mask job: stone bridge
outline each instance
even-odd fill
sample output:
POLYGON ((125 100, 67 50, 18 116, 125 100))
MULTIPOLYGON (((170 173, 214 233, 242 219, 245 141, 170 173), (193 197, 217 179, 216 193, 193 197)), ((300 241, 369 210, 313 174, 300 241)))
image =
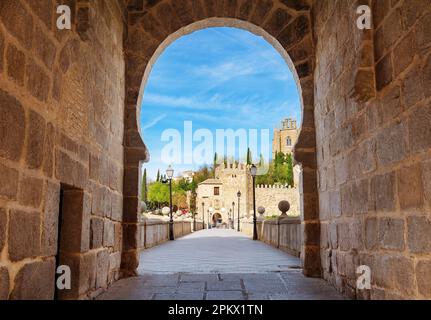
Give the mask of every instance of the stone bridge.
MULTIPOLYGON (((301 191, 301 264, 304 276, 322 278, 348 297, 362 299, 431 299, 431 19, 431 3, 426 0, 67 0, 1 0, 0 5, 0 299, 82 299, 96 297, 121 278, 136 275, 139 269, 142 232, 138 218, 140 164, 150 155, 139 132, 140 103, 151 68, 163 49, 183 35, 206 27, 225 26, 245 29, 263 37, 279 52, 294 73, 301 96, 303 122, 295 151, 295 159, 303 168, 301 191), (55 293, 55 273, 57 265, 69 265, 72 272, 72 291, 55 293), (371 290, 357 290, 355 268, 365 264, 372 269, 371 290), (373 28, 362 30, 357 27, 357 7, 366 4, 371 8, 373 28), (68 5, 71 10, 71 29, 59 30, 56 25, 58 4, 68 5)), ((241 278, 241 295, 248 295, 246 278, 241 278)), ((186 278, 181 275, 176 281, 180 287, 186 278)), ((205 293, 210 293, 207 279, 205 293)))

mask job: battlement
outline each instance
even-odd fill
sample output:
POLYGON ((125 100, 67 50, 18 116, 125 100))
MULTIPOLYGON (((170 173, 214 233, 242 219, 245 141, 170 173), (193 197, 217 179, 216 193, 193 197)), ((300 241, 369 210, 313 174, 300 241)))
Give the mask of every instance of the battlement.
POLYGON ((296 187, 294 187, 287 185, 256 185, 256 189, 296 189, 296 187))

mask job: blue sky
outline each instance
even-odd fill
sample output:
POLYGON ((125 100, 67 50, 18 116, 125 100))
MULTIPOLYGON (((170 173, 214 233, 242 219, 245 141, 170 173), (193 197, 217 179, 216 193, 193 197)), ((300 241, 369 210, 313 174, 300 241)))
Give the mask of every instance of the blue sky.
MULTIPOLYGON (((159 168, 164 172, 168 164, 161 162, 161 150, 168 143, 160 141, 163 131, 169 128, 176 129, 183 135, 184 121, 192 121, 193 131, 206 128, 215 134, 216 129, 269 129, 272 138, 273 128, 279 126, 282 119, 289 116, 295 118, 300 122, 300 105, 297 88, 291 72, 279 53, 264 39, 244 30, 233 28, 207 28, 182 37, 174 42, 166 49, 155 63, 145 88, 141 111, 141 129, 144 141, 149 149, 151 156, 150 162, 144 165, 150 178, 154 178, 159 168)), ((195 163, 191 164, 174 164, 176 173, 189 169, 197 169, 201 165, 195 163)))

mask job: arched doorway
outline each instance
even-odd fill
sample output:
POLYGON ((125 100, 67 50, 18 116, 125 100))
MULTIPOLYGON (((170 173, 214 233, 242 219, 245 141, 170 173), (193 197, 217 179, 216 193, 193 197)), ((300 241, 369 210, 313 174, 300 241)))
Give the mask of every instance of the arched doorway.
POLYGON ((217 212, 213 214, 212 219, 213 226, 216 226, 222 223, 223 223, 222 215, 219 213, 217 212))
POLYGON ((247 30, 266 39, 282 56, 294 74, 302 100, 302 129, 295 148, 295 160, 303 166, 302 191, 302 217, 303 233, 302 258, 304 274, 310 276, 321 276, 320 257, 320 226, 318 214, 318 200, 316 186, 316 154, 315 143, 313 74, 314 56, 309 7, 305 2, 275 6, 273 2, 227 2, 225 7, 222 1, 197 1, 192 9, 189 3, 182 3, 180 8, 175 2, 162 1, 156 5, 145 9, 145 13, 135 12, 133 7, 130 8, 128 38, 125 44, 126 56, 126 97, 124 151, 125 158, 124 181, 124 224, 123 231, 125 240, 123 248, 122 269, 125 274, 134 274, 139 262, 139 232, 137 215, 140 169, 140 162, 148 157, 145 146, 140 136, 138 122, 142 98, 145 86, 153 64, 167 46, 183 35, 208 27, 235 27, 247 30), (153 19, 157 17, 158 23, 153 19))

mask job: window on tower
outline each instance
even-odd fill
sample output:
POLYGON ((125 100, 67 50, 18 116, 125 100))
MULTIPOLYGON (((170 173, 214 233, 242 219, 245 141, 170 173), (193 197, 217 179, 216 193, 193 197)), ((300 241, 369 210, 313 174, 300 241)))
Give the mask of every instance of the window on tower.
POLYGON ((220 193, 220 188, 218 187, 214 187, 214 195, 218 196, 220 193))
POLYGON ((292 142, 291 137, 287 137, 286 142, 288 147, 291 147, 292 146, 292 142))

